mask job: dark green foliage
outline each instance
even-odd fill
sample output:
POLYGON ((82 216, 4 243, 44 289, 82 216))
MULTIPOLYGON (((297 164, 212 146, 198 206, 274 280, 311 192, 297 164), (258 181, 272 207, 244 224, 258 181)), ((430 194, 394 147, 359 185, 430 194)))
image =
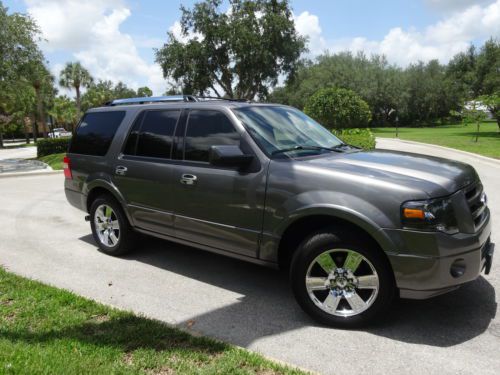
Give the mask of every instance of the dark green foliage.
POLYGON ((351 90, 339 88, 326 88, 318 91, 307 100, 304 108, 304 112, 327 128, 332 129, 366 127, 371 119, 371 113, 368 105, 361 97, 351 90))
POLYGON ((296 32, 288 0, 230 0, 231 12, 221 9, 222 0, 204 0, 195 4, 191 10, 181 6, 182 15, 181 22, 183 37, 188 38, 191 33, 195 37, 186 41, 180 40, 170 33, 166 44, 156 52, 156 60, 162 67, 165 78, 173 78, 185 94, 203 94, 211 89, 218 96, 252 99, 266 96, 269 88, 277 84, 279 75, 288 76, 295 71, 301 53, 305 51, 305 39, 296 32))
POLYGON ((40 157, 52 154, 63 153, 67 152, 71 138, 57 138, 53 139, 51 138, 42 139, 38 140, 37 145, 37 157, 40 157))
POLYGON ((366 150, 374 149, 376 144, 374 136, 370 129, 366 128, 361 129, 357 128, 351 129, 344 129, 334 130, 333 133, 339 138, 346 143, 350 145, 356 146, 366 150))

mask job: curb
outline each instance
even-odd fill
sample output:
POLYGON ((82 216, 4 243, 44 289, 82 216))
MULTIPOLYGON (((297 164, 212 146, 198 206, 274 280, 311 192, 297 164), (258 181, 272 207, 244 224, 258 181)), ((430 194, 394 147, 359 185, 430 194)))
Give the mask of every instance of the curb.
POLYGON ((428 146, 442 149, 448 151, 450 151, 477 158, 486 161, 491 162, 500 167, 500 160, 494 158, 481 155, 474 153, 456 149, 444 146, 433 144, 414 141, 407 140, 403 140, 396 138, 390 138, 376 137, 376 141, 379 140, 398 141, 396 142, 411 144, 419 146, 428 146))
POLYGON ((49 170, 45 171, 25 172, 12 172, 4 173, 0 174, 0 178, 19 177, 41 176, 46 175, 52 175, 63 174, 63 170, 49 170))

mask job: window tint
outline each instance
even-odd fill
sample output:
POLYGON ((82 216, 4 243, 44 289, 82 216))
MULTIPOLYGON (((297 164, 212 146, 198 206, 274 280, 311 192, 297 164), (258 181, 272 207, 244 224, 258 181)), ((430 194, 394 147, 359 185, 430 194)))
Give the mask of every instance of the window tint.
POLYGON ((123 152, 125 154, 131 155, 135 155, 138 136, 141 124, 144 117, 144 111, 139 114, 139 115, 135 121, 134 124, 131 129, 123 152))
POLYGON ((239 145, 240 141, 240 137, 227 117, 222 112, 215 111, 194 110, 190 112, 185 139, 185 160, 202 161, 207 163, 209 159, 208 154, 209 150, 212 145, 239 145))
POLYGON ((164 111, 150 111, 146 112, 140 131, 139 139, 137 145, 136 155, 141 156, 164 158, 170 158, 173 136, 180 110, 168 110, 164 111))
POLYGON ((83 118, 72 140, 69 152, 79 154, 102 156, 106 154, 115 134, 125 115, 125 111, 112 111, 108 112, 97 112, 87 113, 83 118))

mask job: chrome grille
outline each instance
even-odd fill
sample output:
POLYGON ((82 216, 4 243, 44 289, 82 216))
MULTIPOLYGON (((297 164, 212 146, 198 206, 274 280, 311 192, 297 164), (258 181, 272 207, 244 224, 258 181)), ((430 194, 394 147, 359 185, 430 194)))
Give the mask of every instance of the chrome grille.
POLYGON ((475 231, 479 230, 484 223, 487 218, 487 207, 485 203, 481 199, 483 192, 483 187, 481 183, 478 183, 470 187, 465 190, 465 197, 467 201, 472 217, 474 223, 475 231))

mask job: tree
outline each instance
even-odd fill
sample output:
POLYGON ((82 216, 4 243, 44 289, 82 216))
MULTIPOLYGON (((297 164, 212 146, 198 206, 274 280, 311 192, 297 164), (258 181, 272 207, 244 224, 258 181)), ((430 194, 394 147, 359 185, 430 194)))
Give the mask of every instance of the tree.
POLYGON ((496 120, 500 132, 500 90, 498 94, 484 95, 478 97, 478 100, 486 106, 492 115, 496 120))
POLYGON ((483 110, 479 108, 481 102, 477 100, 473 100, 464 105, 462 113, 463 121, 467 124, 476 124, 476 129, 475 142, 478 142, 479 133, 480 129, 480 125, 486 118, 486 114, 483 110))
MULTIPOLYGON (((44 135, 47 136, 48 130, 46 122, 46 104, 52 100, 54 95, 54 91, 53 84, 54 78, 46 67, 42 61, 34 61, 31 63, 26 65, 24 69, 24 77, 33 88, 35 92, 36 102, 36 121, 41 125, 40 128, 44 135)), ((34 129, 36 132, 38 129, 34 129)))
POLYGON ((141 94, 128 87, 121 81, 114 85, 112 81, 106 80, 99 80, 98 82, 90 85, 82 97, 82 108, 84 111, 90 108, 102 106, 106 103, 115 99, 130 98, 132 97, 143 96, 147 93, 153 94, 149 88, 145 87, 140 88, 141 94))
POLYGON ((371 119, 371 113, 368 105, 361 97, 351 90, 339 88, 326 88, 318 91, 307 100, 304 110, 304 112, 319 122, 326 127, 332 129, 353 128, 366 127, 371 119))
POLYGON ((180 21, 182 32, 181 38, 177 38, 171 31, 168 35, 168 42, 156 52, 156 61, 162 66, 164 78, 173 78, 181 87, 185 94, 203 94, 211 90, 219 97, 254 99, 256 96, 263 97, 267 96, 269 88, 276 86, 279 76, 285 77, 293 74, 298 64, 301 53, 305 51, 305 39, 297 34, 288 0, 229 0, 230 11, 221 11, 222 0, 205 0, 195 4, 191 10, 181 6, 182 17, 180 21))
POLYGON ((137 96, 140 97, 151 97, 153 94, 152 90, 146 86, 142 87, 139 87, 137 91, 137 96))
POLYGON ((43 57, 42 53, 37 45, 39 39, 39 30, 36 24, 29 16, 17 13, 8 14, 8 10, 0 1, 0 118, 0 148, 3 147, 3 129, 10 124, 12 120, 19 117, 20 104, 19 99, 20 93, 25 93, 27 89, 21 79, 25 67, 35 61, 41 61, 43 57))
POLYGON ((76 92, 76 102, 78 111, 81 112, 81 95, 80 91, 81 87, 88 87, 93 83, 93 79, 87 69, 86 69, 78 62, 68 62, 60 73, 60 80, 59 82, 60 86, 67 88, 74 88, 76 92))
POLYGON ((74 101, 65 95, 54 98, 53 107, 49 110, 49 114, 54 118, 55 122, 58 126, 63 126, 67 128, 66 126, 69 125, 69 128, 72 129, 78 120, 78 112, 74 101))

